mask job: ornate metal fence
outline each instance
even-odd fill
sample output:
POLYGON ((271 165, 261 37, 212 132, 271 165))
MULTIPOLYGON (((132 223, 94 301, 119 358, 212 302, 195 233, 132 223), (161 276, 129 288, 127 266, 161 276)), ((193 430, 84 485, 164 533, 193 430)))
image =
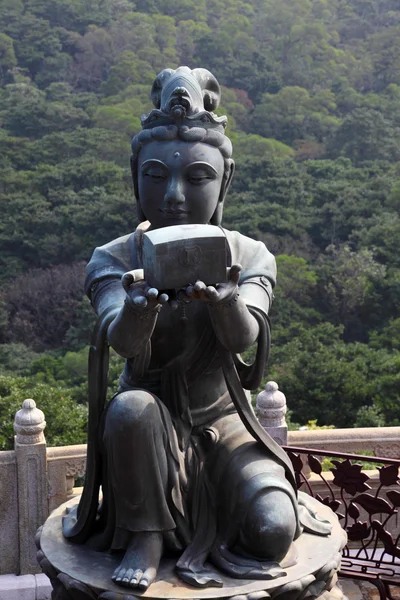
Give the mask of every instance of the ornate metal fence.
POLYGON ((367 580, 378 588, 381 599, 393 600, 391 586, 400 586, 400 521, 398 517, 398 510, 400 506, 400 492, 399 475, 400 460, 306 449, 307 448, 285 447, 295 471, 298 488, 316 498, 335 512, 348 536, 348 543, 344 550, 340 575, 344 577, 367 580))

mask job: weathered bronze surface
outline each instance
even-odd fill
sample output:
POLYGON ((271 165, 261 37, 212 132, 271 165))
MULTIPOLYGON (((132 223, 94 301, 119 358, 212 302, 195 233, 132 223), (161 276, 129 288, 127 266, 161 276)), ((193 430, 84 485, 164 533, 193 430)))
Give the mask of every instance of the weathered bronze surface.
POLYGON ((257 422, 244 391, 259 387, 268 355, 270 334, 268 316, 276 274, 275 259, 262 243, 220 227, 224 202, 233 174, 232 146, 225 134, 226 119, 211 112, 219 105, 220 87, 212 74, 204 69, 164 70, 155 80, 151 94, 155 108, 142 122, 143 129, 132 141, 131 167, 139 217, 143 221, 137 230, 96 249, 87 267, 86 290, 99 319, 93 336, 89 365, 89 420, 87 474, 81 502, 63 518, 63 535, 75 544, 70 560, 78 567, 89 547, 105 554, 91 554, 93 573, 104 558, 113 572, 108 574, 118 586, 143 593, 152 584, 163 590, 170 584, 193 598, 194 588, 228 588, 230 578, 255 581, 250 589, 263 590, 268 580, 285 581, 287 569, 296 563, 293 541, 303 547, 303 531, 315 534, 312 545, 322 553, 318 564, 325 564, 324 537, 331 531, 331 522, 318 518, 304 496, 297 497, 296 481, 290 459, 257 422), (107 361, 109 344, 126 360, 118 391, 107 405, 107 361), (246 366, 237 355, 256 343, 255 363, 246 366), (160 581, 165 565, 174 565, 174 584, 160 581), (104 499, 99 505, 100 487, 104 499), (193 587, 188 589, 175 578, 193 587))
MULTIPOLYGON (((312 506, 324 518, 332 522, 332 532, 329 537, 315 536, 311 534, 304 534, 294 542, 295 551, 299 557, 297 564, 287 569, 287 574, 277 580, 254 581, 250 579, 238 580, 222 574, 224 587, 212 587, 204 589, 197 589, 181 581, 174 571, 175 561, 172 559, 162 559, 156 579, 147 590, 139 593, 140 597, 151 599, 210 600, 252 597, 256 600, 269 597, 295 600, 313 587, 314 594, 308 593, 307 597, 317 597, 325 591, 330 591, 336 583, 342 548, 346 542, 346 537, 338 522, 337 518, 328 507, 322 505, 313 499, 312 506)), ((111 576, 118 564, 119 557, 97 552, 84 546, 77 546, 67 541, 62 534, 61 519, 67 505, 72 506, 74 501, 70 501, 54 511, 44 526, 38 541, 39 553, 39 560, 53 576, 60 573, 88 588, 95 598, 102 597, 107 593, 116 600, 122 599, 122 589, 111 581, 111 576)), ((139 594, 136 590, 133 598, 139 594)))
POLYGON ((212 285, 226 281, 227 256, 226 249, 226 237, 219 227, 208 225, 176 225, 144 233, 143 240, 143 259, 144 277, 149 285, 160 290, 171 290, 185 287, 190 283, 195 284, 198 280, 202 281, 207 285, 212 285))

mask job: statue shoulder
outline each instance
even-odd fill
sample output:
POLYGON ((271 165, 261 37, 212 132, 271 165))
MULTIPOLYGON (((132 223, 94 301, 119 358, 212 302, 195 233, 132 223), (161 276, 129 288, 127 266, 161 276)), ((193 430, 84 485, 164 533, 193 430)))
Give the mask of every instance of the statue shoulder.
POLYGON ((241 280, 256 276, 266 276, 274 287, 276 280, 276 263, 274 255, 268 250, 263 242, 252 239, 236 231, 231 231, 223 229, 230 247, 232 264, 238 263, 242 265, 242 271, 241 280))
POLYGON ((99 281, 108 278, 116 278, 120 279, 124 273, 135 268, 136 257, 134 232, 115 239, 95 249, 91 258, 86 267, 85 291, 88 293, 91 287, 99 281))

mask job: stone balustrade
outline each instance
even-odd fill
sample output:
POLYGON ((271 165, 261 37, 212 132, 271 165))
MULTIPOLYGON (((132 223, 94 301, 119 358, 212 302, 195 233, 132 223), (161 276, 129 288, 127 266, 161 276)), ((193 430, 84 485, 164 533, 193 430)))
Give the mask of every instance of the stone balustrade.
POLYGON ((14 451, 0 451, 0 546, 3 550, 0 554, 0 575, 11 574, 32 574, 41 573, 36 558, 36 548, 34 540, 37 529, 43 524, 50 512, 71 498, 78 491, 74 489, 76 477, 84 477, 86 462, 86 445, 47 448, 44 433, 46 424, 43 412, 37 408, 34 400, 28 399, 23 402, 22 408, 16 413, 14 425, 15 435, 14 451))
MULTIPOLYGON (((34 534, 50 512, 79 492, 75 487, 75 480, 84 476, 86 461, 86 445, 47 448, 44 435, 45 417, 32 400, 25 400, 15 419, 15 450, 0 452, 0 548, 0 574, 33 574, 41 572, 36 564, 36 551, 34 543, 34 534)), ((356 453, 372 450, 376 456, 400 458, 400 427, 295 431, 288 432, 285 420, 286 400, 275 382, 268 382, 265 391, 258 396, 256 409, 261 423, 279 443, 300 447, 356 453)))
POLYGON ((72 446, 54 447, 47 449, 47 468, 48 490, 48 500, 49 512, 51 512, 56 508, 73 497, 76 477, 84 477, 86 466, 86 444, 72 446))
POLYGON ((368 428, 328 429, 327 430, 293 431, 288 432, 288 445, 299 447, 312 448, 321 450, 350 453, 358 453, 366 451, 371 451, 374 456, 389 458, 400 458, 400 427, 370 427, 368 428))

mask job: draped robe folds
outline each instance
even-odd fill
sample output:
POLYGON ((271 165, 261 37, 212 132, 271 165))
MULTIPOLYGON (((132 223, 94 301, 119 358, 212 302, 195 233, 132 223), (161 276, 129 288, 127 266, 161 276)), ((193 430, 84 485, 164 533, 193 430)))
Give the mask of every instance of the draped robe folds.
MULTIPOLYGON (((281 490, 291 499, 297 524, 295 538, 305 529, 324 536, 330 532, 329 524, 322 522, 304 506, 304 497, 298 502, 291 466, 284 452, 260 427, 243 392, 242 386, 253 389, 259 385, 265 363, 268 328, 267 316, 276 275, 275 259, 263 245, 236 232, 225 231, 230 264, 241 264, 240 294, 259 324, 260 331, 255 362, 251 370, 237 362, 237 371, 232 356, 218 343, 207 308, 203 303, 193 302, 193 308, 188 307, 176 335, 180 337, 180 352, 172 347, 171 357, 161 365, 157 357, 148 364, 148 348, 134 359, 128 359, 120 379, 120 388, 106 409, 99 408, 98 394, 105 399, 106 328, 122 304, 125 294, 119 281, 125 272, 141 267, 138 232, 125 236, 96 249, 87 267, 86 290, 96 310, 102 313, 103 322, 98 325, 97 338, 92 348, 92 365, 89 370, 89 391, 90 399, 87 480, 79 507, 64 518, 63 530, 66 537, 78 543, 88 543, 100 550, 125 550, 134 531, 162 531, 166 549, 181 554, 175 566, 181 579, 194 585, 223 585, 218 572, 209 566, 209 561, 235 577, 251 577, 261 569, 266 579, 285 573, 278 563, 232 557, 231 553, 252 500, 265 490, 281 490), (193 401, 193 388, 223 369, 226 386, 212 402, 193 401), (195 319, 194 328, 185 331, 189 318, 195 319), (101 484, 103 499, 98 507, 98 496, 101 484), (113 298, 113 303, 104 302, 104 298, 113 298)), ((161 335, 156 326, 152 338, 161 335)))

